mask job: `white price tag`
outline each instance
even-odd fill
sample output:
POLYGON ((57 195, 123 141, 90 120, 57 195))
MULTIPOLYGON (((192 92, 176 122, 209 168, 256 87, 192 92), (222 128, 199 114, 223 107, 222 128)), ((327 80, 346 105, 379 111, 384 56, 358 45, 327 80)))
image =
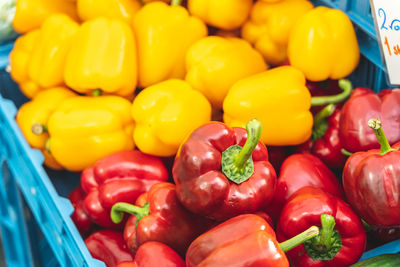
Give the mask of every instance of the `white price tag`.
POLYGON ((379 39, 379 43, 384 60, 385 61, 389 78, 389 82, 393 85, 400 85, 400 0, 370 0, 371 4, 371 10, 374 17, 375 27, 377 31, 379 39))

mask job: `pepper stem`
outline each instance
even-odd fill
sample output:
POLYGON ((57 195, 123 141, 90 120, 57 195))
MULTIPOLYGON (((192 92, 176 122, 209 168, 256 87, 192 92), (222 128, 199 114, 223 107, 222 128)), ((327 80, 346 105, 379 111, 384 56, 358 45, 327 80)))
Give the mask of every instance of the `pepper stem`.
POLYGON ((335 220, 333 216, 325 214, 322 214, 321 217, 321 235, 319 243, 324 246, 328 250, 330 250, 332 246, 332 236, 335 225, 335 220))
POLYGON ((110 215, 112 221, 117 224, 121 222, 122 221, 124 216, 124 212, 136 216, 136 223, 135 228, 142 217, 149 215, 149 204, 148 202, 143 205, 143 207, 139 207, 131 204, 122 202, 117 202, 119 203, 114 204, 111 210, 110 215))
POLYGON ((314 118, 314 122, 312 134, 312 140, 317 140, 321 138, 325 133, 328 128, 328 124, 327 119, 328 118, 334 113, 336 106, 333 104, 329 104, 316 114, 314 118))
POLYGON ((251 157, 254 150, 257 145, 261 135, 262 129, 261 123, 257 119, 253 119, 247 123, 246 127, 247 133, 247 139, 243 147, 237 145, 233 145, 228 148, 222 152, 222 156, 221 163, 222 171, 230 181, 234 182, 239 184, 247 180, 254 172, 254 165, 251 157))
POLYGON ((183 0, 172 0, 171 2, 171 6, 176 6, 181 5, 182 1, 183 0))
POLYGON ((317 226, 313 226, 311 227, 305 231, 281 243, 279 243, 279 247, 285 252, 286 252, 294 248, 308 240, 315 237, 319 234, 319 229, 317 226))
POLYGON ((378 154, 383 155, 391 151, 395 151, 399 149, 392 149, 386 137, 381 125, 381 121, 378 119, 370 119, 368 122, 368 126, 372 129, 374 130, 376 136, 381 147, 381 152, 378 154))
POLYGON ((94 91, 93 89, 92 96, 97 97, 102 95, 102 90, 100 89, 95 89, 94 91))
POLYGON ((343 148, 342 147, 341 152, 342 154, 346 156, 349 156, 350 157, 353 153, 343 148))
POLYGON ((45 143, 45 148, 48 153, 51 154, 50 145, 50 138, 48 138, 45 143))
POLYGON ((48 129, 46 125, 39 123, 34 123, 31 128, 32 133, 36 135, 39 135, 43 133, 48 133, 48 129))
POLYGON ((237 168, 243 168, 248 159, 250 158, 254 150, 257 145, 261 135, 262 130, 262 126, 260 122, 256 119, 252 119, 254 120, 249 121, 246 126, 247 135, 247 139, 243 147, 237 156, 235 160, 235 164, 237 168))
POLYGON ((341 237, 338 231, 334 229, 336 223, 334 217, 330 215, 326 214, 322 214, 320 218, 321 222, 320 234, 312 239, 305 242, 304 246, 307 253, 313 260, 329 260, 333 259, 342 247, 341 237))
POLYGON ((328 96, 324 96, 312 97, 311 102, 311 106, 321 106, 329 104, 341 103, 349 97, 353 89, 352 85, 350 81, 346 79, 341 79, 338 84, 342 91, 340 94, 328 96))

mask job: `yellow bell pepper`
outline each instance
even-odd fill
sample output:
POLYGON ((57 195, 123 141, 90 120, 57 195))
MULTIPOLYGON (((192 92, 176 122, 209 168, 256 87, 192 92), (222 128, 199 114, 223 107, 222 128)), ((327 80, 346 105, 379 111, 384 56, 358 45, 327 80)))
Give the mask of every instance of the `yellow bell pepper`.
POLYGON ((242 27, 242 34, 243 38, 252 43, 257 50, 261 52, 267 62, 272 65, 281 65, 287 58, 287 47, 290 31, 300 17, 313 8, 313 6, 311 2, 307 0, 283 0, 279 2, 271 2, 259 1, 254 4, 252 8, 250 18, 242 27))
POLYGON ((15 15, 13 21, 13 26, 16 31, 20 33, 25 33, 29 31, 40 27, 44 20, 49 16, 55 13, 63 13, 69 16, 75 20, 79 20, 78 19, 76 7, 76 3, 70 1, 60 0, 16 0, 16 8, 15 15))
POLYGON ((71 19, 66 15, 62 14, 55 14, 48 17, 43 23, 40 29, 40 34, 32 51, 30 60, 29 61, 28 72, 29 78, 43 88, 47 88, 62 85, 64 84, 64 68, 67 55, 79 26, 76 22, 71 19))
POLYGON ((106 93, 117 94, 123 96, 129 96, 134 92, 137 82, 137 67, 136 46, 134 36, 131 28, 124 22, 118 20, 101 17, 83 23, 77 33, 66 60, 64 78, 67 85, 74 90, 80 93, 88 94, 97 89, 99 89, 106 93))
POLYGON ((121 20, 129 24, 131 23, 133 18, 136 13, 142 6, 140 0, 77 0, 77 6, 79 17, 84 21, 103 16, 108 18, 117 19, 121 20))
POLYGON ((60 169, 61 167, 56 161, 51 154, 48 153, 46 149, 46 143, 49 136, 45 127, 42 126, 47 125, 50 116, 58 106, 62 102, 68 98, 76 96, 76 94, 64 87, 55 87, 39 92, 34 99, 22 105, 18 111, 16 118, 16 120, 24 136, 31 147, 41 150, 45 158, 44 164, 54 169, 60 169))
POLYGON ((261 141, 268 145, 284 146, 289 145, 296 145, 305 142, 311 136, 313 123, 313 117, 310 111, 311 103, 311 96, 309 91, 305 85, 306 81, 303 73, 295 68, 290 66, 283 66, 266 71, 238 81, 229 91, 224 101, 223 106, 224 113, 223 118, 225 123, 232 127, 244 127, 249 120, 256 118, 262 123, 263 129, 261 137, 261 141))
POLYGON ((117 96, 100 96, 96 97, 84 96, 79 96, 66 99, 60 104, 57 109, 53 112, 48 121, 49 143, 50 152, 61 165, 68 170, 73 171, 80 171, 93 164, 98 160, 117 151, 128 150, 133 149, 134 145, 132 135, 134 124, 130 115, 131 103, 124 98, 117 96))
POLYGON ((31 56, 35 45, 39 39, 40 34, 40 30, 38 29, 29 32, 17 38, 14 45, 9 57, 11 70, 10 74, 13 80, 18 83, 19 86, 24 95, 31 99, 42 89, 39 85, 31 80, 28 75, 28 68, 31 56))
POLYGON ((211 103, 214 108, 218 109, 222 108, 223 101, 228 91, 234 83, 241 79, 266 70, 267 68, 263 58, 259 52, 252 48, 250 44, 244 40, 237 38, 224 38, 216 36, 209 36, 198 41, 189 48, 186 58, 186 66, 187 70, 186 81, 196 90, 200 91, 211 103))
POLYGON ((191 44, 207 35, 207 30, 206 26, 200 19, 190 16, 185 8, 181 6, 169 6, 165 3, 161 2, 152 2, 147 4, 136 14, 133 25, 136 36, 138 48, 138 53, 139 87, 143 88, 172 78, 178 78, 183 79, 185 75, 185 55, 188 48, 191 44))
POLYGON ((240 27, 244 23, 248 16, 252 5, 253 4, 253 0, 188 0, 188 9, 191 14, 198 17, 202 20, 209 25, 219 28, 227 30, 232 30, 240 27))
POLYGON ((288 56, 291 64, 301 70, 309 81, 322 81, 329 78, 334 79, 339 79, 347 76, 352 73, 358 64, 360 55, 358 43, 354 29, 350 19, 342 11, 325 7, 318 7, 306 13, 302 18, 301 17, 293 28, 289 38, 288 51, 288 56))
POLYGON ((134 132, 134 138, 136 145, 142 152, 158 156, 173 156, 177 151, 180 145, 192 131, 211 120, 211 105, 203 95, 197 91, 192 89, 190 85, 184 81, 175 79, 171 79, 146 88, 139 93, 133 101, 132 110, 132 115, 136 125, 134 132))

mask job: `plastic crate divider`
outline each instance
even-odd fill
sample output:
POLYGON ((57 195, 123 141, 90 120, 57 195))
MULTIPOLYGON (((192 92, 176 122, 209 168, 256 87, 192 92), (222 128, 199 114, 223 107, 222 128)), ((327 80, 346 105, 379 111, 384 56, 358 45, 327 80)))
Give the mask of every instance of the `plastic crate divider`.
POLYGON ((389 253, 400 253, 400 240, 396 240, 378 247, 372 250, 368 251, 364 253, 359 261, 360 261, 376 256, 389 253))
POLYGON ((32 254, 29 245, 29 239, 24 218, 24 213, 21 196, 17 188, 17 185, 9 168, 5 156, 0 154, 0 200, 2 204, 0 208, 1 209, 0 216, 0 228, 2 239, 4 253, 7 259, 8 266, 17 267, 25 267, 33 266, 32 254), (7 206, 3 204, 7 202, 7 206))

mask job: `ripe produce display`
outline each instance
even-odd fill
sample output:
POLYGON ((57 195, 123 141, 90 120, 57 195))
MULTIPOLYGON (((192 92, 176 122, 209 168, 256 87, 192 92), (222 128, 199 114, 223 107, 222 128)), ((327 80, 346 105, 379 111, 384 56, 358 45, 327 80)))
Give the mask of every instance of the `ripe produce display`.
POLYGON ((346 163, 343 173, 343 183, 347 198, 349 202, 365 221, 372 226, 399 226, 400 219, 399 202, 398 192, 400 191, 400 185, 398 179, 400 171, 400 167, 398 160, 400 156, 399 143, 397 143, 391 147, 387 140, 379 119, 372 119, 368 122, 368 126, 375 132, 377 140, 381 146, 380 150, 376 149, 356 153, 351 156, 346 163))
POLYGON ((277 235, 278 241, 284 241, 293 236, 298 234, 313 225, 320 226, 319 235, 315 238, 310 240, 288 252, 287 254, 292 266, 348 266, 358 261, 366 246, 366 234, 360 219, 350 206, 341 199, 324 192, 323 190, 311 187, 304 187, 295 193, 286 203, 282 211, 277 228, 277 235))
MULTIPOLYGON (((367 249, 398 238, 400 222, 400 123, 400 89, 388 89, 375 92, 356 83, 351 75, 362 59, 355 30, 349 17, 343 11, 320 6, 314 1, 302 0, 145 0, 17 0, 12 25, 19 35, 10 54, 10 75, 28 99, 19 107, 15 119, 29 145, 43 154, 45 170, 52 173, 75 173, 77 178, 66 194, 74 209, 71 217, 92 257, 101 261, 108 267, 118 267, 305 266, 369 266, 358 262, 367 249)), ((369 262, 396 262, 397 258, 386 256, 369 262)))
POLYGON ((121 228, 123 226, 114 224, 110 217, 110 213, 112 206, 118 202, 126 202, 134 204, 140 195, 148 191, 154 184, 168 181, 168 176, 167 169, 161 160, 153 156, 144 154, 136 149, 131 151, 122 151, 112 154, 97 161, 94 165, 87 168, 81 173, 81 187, 85 194, 83 207, 89 218, 95 223, 103 227, 113 228, 117 227, 121 228))

